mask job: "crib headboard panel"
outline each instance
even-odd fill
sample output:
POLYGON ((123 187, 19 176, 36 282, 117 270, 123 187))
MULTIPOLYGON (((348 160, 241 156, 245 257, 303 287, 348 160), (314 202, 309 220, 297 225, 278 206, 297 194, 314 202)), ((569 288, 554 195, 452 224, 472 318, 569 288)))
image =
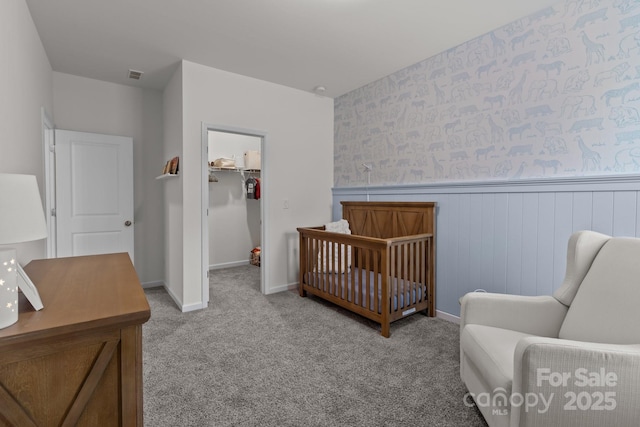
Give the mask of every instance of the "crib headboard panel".
POLYGON ((435 202, 364 202, 342 201, 343 211, 343 218, 348 221, 353 234, 384 239, 388 238, 429 233, 435 235, 435 202))

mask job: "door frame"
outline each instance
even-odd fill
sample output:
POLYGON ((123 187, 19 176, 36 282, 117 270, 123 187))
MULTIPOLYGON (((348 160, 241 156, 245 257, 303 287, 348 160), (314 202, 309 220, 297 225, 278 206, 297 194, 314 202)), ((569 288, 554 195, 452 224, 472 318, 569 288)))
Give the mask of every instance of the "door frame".
POLYGON ((260 232, 260 243, 262 248, 260 265, 261 277, 260 290, 262 294, 266 294, 266 280, 268 276, 268 251, 264 250, 268 247, 268 237, 266 231, 268 222, 267 207, 269 193, 268 188, 266 147, 267 133, 262 131, 214 124, 202 122, 202 151, 201 155, 202 159, 201 167, 202 171, 201 177, 202 187, 202 241, 202 263, 203 267, 202 288, 203 309, 209 301, 209 239, 208 210, 209 206, 208 135, 209 131, 238 134, 260 138, 261 174, 260 219, 261 223, 260 232))
POLYGON ((55 135, 54 137, 55 126, 50 116, 44 107, 41 107, 42 131, 44 174, 45 204, 44 209, 47 228, 46 253, 46 258, 57 258, 56 250, 57 228, 54 211, 56 206, 55 177, 55 135))

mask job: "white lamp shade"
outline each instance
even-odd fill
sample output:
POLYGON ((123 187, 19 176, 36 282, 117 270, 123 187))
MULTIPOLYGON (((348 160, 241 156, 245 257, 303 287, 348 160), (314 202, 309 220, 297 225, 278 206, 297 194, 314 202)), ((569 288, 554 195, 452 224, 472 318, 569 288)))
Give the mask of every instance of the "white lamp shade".
POLYGON ((47 237, 46 223, 36 177, 32 175, 8 174, 0 174, 0 244, 12 244, 42 239, 47 237))

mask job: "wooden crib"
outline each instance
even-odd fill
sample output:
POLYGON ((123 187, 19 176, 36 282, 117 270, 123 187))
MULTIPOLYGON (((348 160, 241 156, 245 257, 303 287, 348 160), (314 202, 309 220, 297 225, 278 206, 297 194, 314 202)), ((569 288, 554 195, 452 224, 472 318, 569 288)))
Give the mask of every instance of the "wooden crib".
POLYGON ((310 293, 381 324, 381 333, 385 338, 390 336, 390 323, 417 312, 425 312, 431 317, 435 316, 435 202, 343 202, 343 218, 347 220, 352 234, 344 234, 326 231, 324 226, 298 229, 300 240, 300 257, 299 290, 302 297, 310 293))

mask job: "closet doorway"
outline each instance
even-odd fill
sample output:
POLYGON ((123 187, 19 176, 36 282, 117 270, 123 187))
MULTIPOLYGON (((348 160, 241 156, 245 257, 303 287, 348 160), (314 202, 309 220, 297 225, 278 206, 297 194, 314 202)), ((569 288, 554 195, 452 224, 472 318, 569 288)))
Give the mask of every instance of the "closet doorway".
MULTIPOLYGON (((266 264, 264 255, 266 222, 264 216, 265 184, 264 151, 266 134, 258 131, 203 124, 203 203, 203 264, 208 270, 226 268, 249 264, 252 260, 256 262, 256 248, 260 248, 259 264, 252 267, 261 269, 260 292, 265 293, 266 264)), ((203 285, 203 301, 209 301, 209 284, 207 279, 205 290, 203 285)))

